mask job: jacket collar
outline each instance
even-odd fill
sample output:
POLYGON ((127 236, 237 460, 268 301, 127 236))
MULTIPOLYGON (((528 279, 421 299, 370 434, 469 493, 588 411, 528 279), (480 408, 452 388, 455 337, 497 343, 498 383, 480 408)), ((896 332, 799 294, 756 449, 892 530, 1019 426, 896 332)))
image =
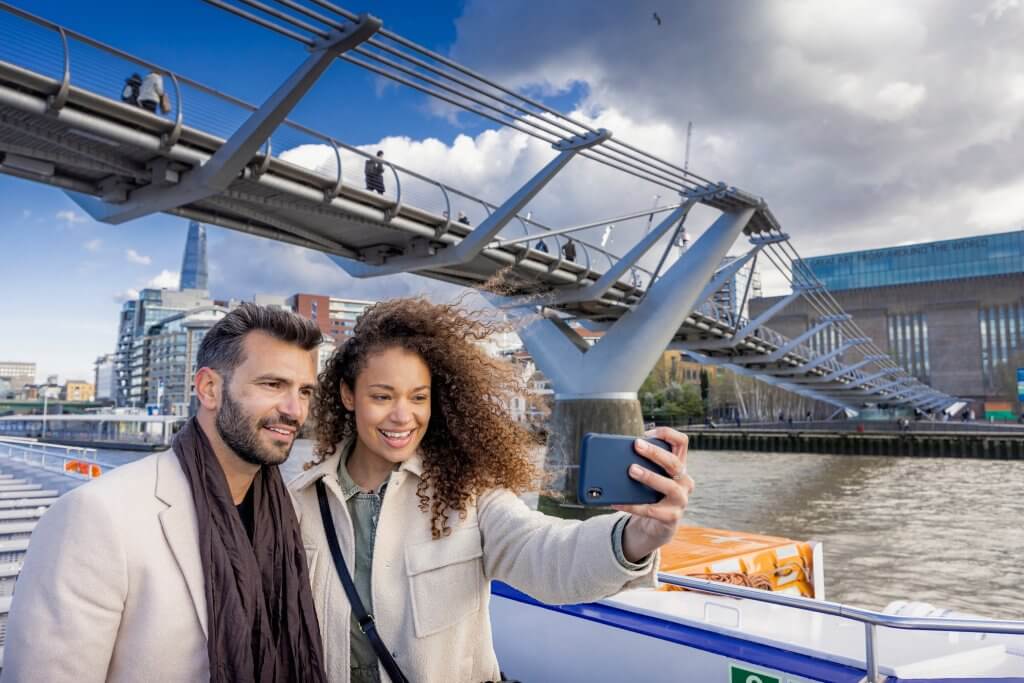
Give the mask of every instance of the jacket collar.
MULTIPOLYGON (((341 458, 348 450, 351 436, 336 444, 334 453, 318 463, 310 461, 304 465, 305 470, 289 483, 289 487, 297 491, 304 490, 320 479, 324 478, 337 479, 337 473, 341 458)), ((398 472, 406 471, 422 479, 423 471, 422 457, 417 453, 399 467, 398 472)))

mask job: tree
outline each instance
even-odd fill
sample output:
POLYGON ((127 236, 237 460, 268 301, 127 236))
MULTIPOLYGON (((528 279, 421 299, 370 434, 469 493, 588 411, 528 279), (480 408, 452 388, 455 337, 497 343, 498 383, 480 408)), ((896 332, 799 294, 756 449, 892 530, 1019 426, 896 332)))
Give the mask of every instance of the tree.
POLYGON ((709 414, 710 404, 710 378, 706 369, 702 368, 700 371, 699 379, 700 383, 700 399, 702 406, 702 411, 704 415, 709 414))

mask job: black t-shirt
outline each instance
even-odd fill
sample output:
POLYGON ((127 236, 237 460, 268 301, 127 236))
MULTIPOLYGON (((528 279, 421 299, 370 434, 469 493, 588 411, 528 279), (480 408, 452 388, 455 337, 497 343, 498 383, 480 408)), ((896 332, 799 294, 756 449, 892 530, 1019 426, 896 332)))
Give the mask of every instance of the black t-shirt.
POLYGON ((254 487, 250 486, 242 502, 236 505, 236 509, 245 529, 251 543, 254 535, 254 487))

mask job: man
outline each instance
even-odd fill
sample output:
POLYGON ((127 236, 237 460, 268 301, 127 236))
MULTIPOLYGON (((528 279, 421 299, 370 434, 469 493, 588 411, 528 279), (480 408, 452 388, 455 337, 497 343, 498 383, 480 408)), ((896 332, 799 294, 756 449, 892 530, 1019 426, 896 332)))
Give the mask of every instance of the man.
POLYGON ((80 682, 85 681, 324 681, 322 646, 310 591, 305 555, 294 511, 277 466, 285 460, 308 413, 315 386, 315 356, 322 335, 314 324, 283 310, 244 304, 221 319, 202 339, 195 378, 198 413, 175 438, 173 449, 123 466, 63 496, 42 519, 33 535, 11 608, 3 664, 2 681, 80 682))
POLYGON ((385 188, 383 177, 384 169, 383 160, 383 151, 379 150, 376 154, 376 159, 373 158, 367 159, 364 165, 364 170, 366 189, 380 194, 384 194, 385 188))

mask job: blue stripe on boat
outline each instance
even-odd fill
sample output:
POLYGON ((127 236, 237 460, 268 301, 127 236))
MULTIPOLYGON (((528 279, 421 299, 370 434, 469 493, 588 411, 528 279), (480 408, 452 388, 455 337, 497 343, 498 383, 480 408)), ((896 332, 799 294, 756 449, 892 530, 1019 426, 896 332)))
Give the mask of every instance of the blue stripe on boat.
POLYGON ((864 670, 823 660, 765 645, 601 604, 593 603, 566 605, 546 605, 502 582, 494 581, 491 589, 493 595, 582 618, 618 628, 736 659, 751 664, 831 683, 857 683, 864 679, 864 670))

